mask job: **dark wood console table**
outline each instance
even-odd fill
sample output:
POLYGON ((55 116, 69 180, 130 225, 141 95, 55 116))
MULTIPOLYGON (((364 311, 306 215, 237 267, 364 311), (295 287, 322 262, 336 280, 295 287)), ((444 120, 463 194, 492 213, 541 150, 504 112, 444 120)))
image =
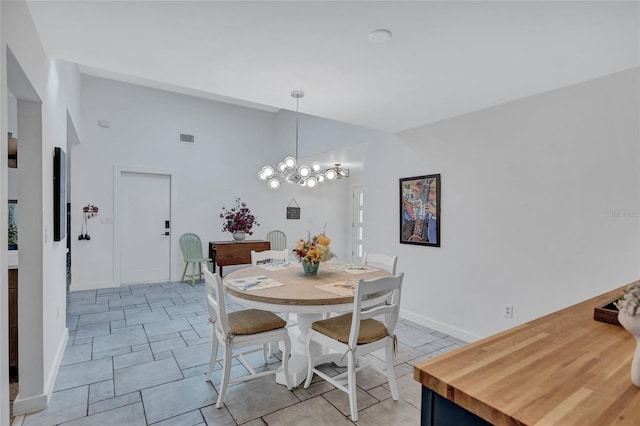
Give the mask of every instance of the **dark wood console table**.
POLYGON ((216 272, 216 263, 220 268, 220 274, 222 277, 223 266, 249 264, 251 263, 251 251, 262 251, 270 249, 270 242, 261 240, 249 240, 240 242, 224 241, 219 241, 209 242, 209 257, 213 262, 213 272, 216 272))

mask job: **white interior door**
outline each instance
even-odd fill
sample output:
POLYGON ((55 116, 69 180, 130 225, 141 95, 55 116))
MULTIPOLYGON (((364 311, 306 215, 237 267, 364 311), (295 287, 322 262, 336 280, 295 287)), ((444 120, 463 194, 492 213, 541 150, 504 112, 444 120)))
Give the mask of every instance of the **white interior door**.
POLYGON ((354 187, 353 192, 353 207, 352 236, 352 262, 358 264, 362 262, 363 252, 363 222, 364 218, 363 211, 363 187, 354 187))
POLYGON ((167 175, 129 172, 121 172, 120 211, 121 217, 115 219, 120 220, 120 258, 121 272, 120 277, 123 284, 147 282, 157 282, 170 281, 170 221, 171 177, 167 175))

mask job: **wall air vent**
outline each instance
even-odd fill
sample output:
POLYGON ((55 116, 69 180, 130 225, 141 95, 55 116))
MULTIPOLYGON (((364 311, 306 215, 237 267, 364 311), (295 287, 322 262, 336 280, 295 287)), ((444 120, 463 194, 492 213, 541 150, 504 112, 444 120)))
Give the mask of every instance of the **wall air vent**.
POLYGON ((195 143, 195 136, 193 135, 180 133, 179 136, 179 141, 185 143, 191 143, 191 144, 195 143))

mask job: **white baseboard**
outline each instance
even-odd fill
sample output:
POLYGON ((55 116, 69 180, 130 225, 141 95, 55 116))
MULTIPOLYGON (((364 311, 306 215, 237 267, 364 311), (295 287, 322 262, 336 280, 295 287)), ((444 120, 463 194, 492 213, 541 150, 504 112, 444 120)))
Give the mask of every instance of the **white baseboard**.
POLYGON ((17 416, 45 409, 47 408, 54 386, 55 382, 68 340, 68 328, 65 328, 62 339, 60 340, 54 359, 52 368, 44 387, 46 393, 25 398, 21 398, 19 392, 13 404, 13 415, 17 416))
POLYGON ((435 320, 401 309, 400 313, 400 317, 414 322, 420 325, 428 327, 462 340, 466 342, 474 342, 483 338, 485 336, 480 336, 435 320))
POLYGON ((119 287, 119 284, 112 282, 104 282, 102 283, 80 283, 82 284, 71 283, 70 288, 69 286, 69 291, 74 291, 91 290, 107 288, 119 287))
POLYGON ((32 396, 24 399, 20 397, 19 393, 13 403, 13 415, 16 416, 34 412, 47 408, 48 402, 48 395, 44 394, 32 396))
POLYGON ((69 336, 69 332, 68 327, 64 329, 63 337, 59 343, 52 366, 53 366, 47 379, 45 383, 45 388, 48 396, 50 397, 53 391, 53 390, 57 376, 68 341, 69 336))

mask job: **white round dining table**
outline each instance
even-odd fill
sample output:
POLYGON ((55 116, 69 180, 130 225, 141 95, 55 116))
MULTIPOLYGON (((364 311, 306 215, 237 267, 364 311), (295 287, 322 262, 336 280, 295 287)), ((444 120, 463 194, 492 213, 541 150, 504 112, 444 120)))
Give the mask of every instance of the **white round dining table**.
MULTIPOLYGON (((223 280, 228 298, 244 306, 276 312, 283 312, 295 314, 297 318, 297 327, 289 327, 292 346, 289 370, 291 383, 296 386, 306 380, 308 364, 307 335, 312 323, 323 318, 323 314, 350 312, 353 308, 353 295, 339 295, 317 287, 324 285, 346 283, 361 278, 367 280, 392 275, 385 270, 340 262, 322 262, 316 276, 305 275, 301 265, 297 263, 289 264, 287 268, 279 269, 274 265, 252 266, 234 271, 225 276, 223 280), (282 285, 268 288, 257 289, 253 288, 245 290, 233 283, 240 279, 265 276, 282 285)), ((323 349, 313 341, 309 349, 315 354, 321 354, 323 349)), ((276 374, 276 381, 281 384, 285 384, 283 372, 276 374)), ((372 299, 367 303, 372 305, 381 302, 377 299, 372 299)))

